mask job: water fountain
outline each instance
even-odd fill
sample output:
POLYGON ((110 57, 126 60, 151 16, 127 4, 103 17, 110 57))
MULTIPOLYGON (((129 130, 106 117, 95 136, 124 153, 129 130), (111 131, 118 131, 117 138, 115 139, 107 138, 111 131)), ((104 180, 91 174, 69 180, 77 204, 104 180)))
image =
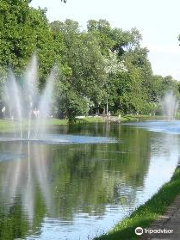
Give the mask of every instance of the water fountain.
MULTIPOLYGON (((5 210, 4 218, 11 222, 9 216, 13 216, 13 228, 17 218, 17 227, 27 224, 24 220, 25 216, 30 223, 30 230, 27 234, 27 239, 42 239, 41 237, 57 239, 61 236, 71 239, 90 239, 89 236, 99 234, 100 224, 103 231, 110 227, 119 217, 123 217, 146 200, 164 183, 164 175, 168 180, 175 167, 179 155, 178 138, 170 135, 165 138, 163 133, 159 136, 135 130, 121 129, 116 125, 108 135, 122 136, 119 140, 109 137, 99 137, 103 132, 95 130, 97 136, 79 135, 59 134, 58 129, 56 134, 47 134, 44 120, 49 116, 51 107, 53 88, 56 74, 53 69, 47 80, 44 89, 39 94, 37 83, 37 60, 34 55, 27 69, 23 84, 19 83, 11 70, 9 70, 9 76, 4 88, 5 104, 1 111, 6 111, 5 115, 10 117, 14 123, 18 122, 19 130, 16 137, 0 138, 0 161, 4 161, 0 174, 0 184, 1 209, 5 210), (135 177, 140 175, 140 181, 134 182, 134 176, 129 180, 129 173, 123 170, 123 162, 118 159, 125 159, 135 177), (46 143, 58 144, 63 143, 78 143, 78 146, 47 146, 46 143), (131 166, 135 159, 141 168, 137 173, 131 166), (159 168, 163 169, 162 180, 159 175, 153 173, 159 168), (87 195, 87 186, 89 186, 93 194, 87 195), (102 182, 97 192, 96 186, 98 181, 102 182), (18 215, 14 218, 16 212, 14 207, 18 208, 18 215), (20 218, 19 212, 20 208, 24 209, 20 218), (118 143, 111 147, 106 143, 118 143), (150 148, 142 147, 143 142, 145 147, 150 142, 150 148), (45 134, 39 133, 40 127, 45 134), (80 148, 80 143, 87 143, 80 148), (26 129, 24 132, 24 123, 26 123, 26 129), (69 207, 71 201, 75 204, 69 207), (131 148, 134 140, 135 147, 131 148), (150 169, 147 169, 151 160, 150 169), (38 142, 43 140, 43 145, 38 142), (122 141, 124 135, 126 141, 122 141), (141 150, 137 155, 137 149, 141 150), (123 179, 119 178, 123 173, 123 179), (91 202, 89 196, 93 196, 91 202), (148 160, 144 161, 146 155, 148 160), (136 135, 140 136, 138 140, 136 135)), ((172 92, 169 97, 164 97, 162 105, 166 116, 173 118, 177 109, 177 101, 172 92)), ((9 233, 13 230, 9 227, 9 233)), ((16 239, 23 236, 15 236, 16 239)))
POLYGON ((162 100, 162 108, 163 114, 166 118, 167 120, 171 120, 175 119, 177 113, 178 107, 178 100, 176 96, 173 92, 174 91, 171 91, 167 92, 164 96, 162 100))
POLYGON ((33 55, 32 59, 25 72, 23 81, 22 82, 17 79, 11 69, 9 71, 8 78, 5 84, 4 89, 4 98, 5 106, 3 106, 1 110, 4 116, 11 119, 13 123, 14 127, 14 133, 4 137, 1 133, 0 138, 0 142, 3 141, 40 141, 47 144, 78 143, 83 143, 116 142, 116 140, 107 137, 81 136, 77 136, 65 134, 48 134, 47 127, 47 121, 51 114, 51 110, 53 95, 53 91, 55 80, 57 73, 56 69, 54 67, 51 72, 47 78, 46 83, 44 89, 40 92, 38 89, 38 66, 37 59, 35 55, 33 55))
POLYGON ((17 80, 12 70, 10 68, 7 81, 4 87, 5 99, 4 99, 6 107, 2 107, 4 112, 4 109, 8 109, 9 113, 5 113, 16 123, 18 123, 18 138, 20 139, 29 140, 39 138, 41 134, 37 134, 40 128, 44 132, 46 126, 44 120, 49 116, 51 107, 52 97, 53 88, 56 74, 54 68, 47 79, 43 92, 39 93, 38 88, 38 76, 37 65, 38 67, 37 59, 35 55, 33 55, 32 59, 25 73, 23 83, 20 84, 20 81, 17 80), (28 122, 26 134, 23 127, 25 123, 23 122, 28 122))

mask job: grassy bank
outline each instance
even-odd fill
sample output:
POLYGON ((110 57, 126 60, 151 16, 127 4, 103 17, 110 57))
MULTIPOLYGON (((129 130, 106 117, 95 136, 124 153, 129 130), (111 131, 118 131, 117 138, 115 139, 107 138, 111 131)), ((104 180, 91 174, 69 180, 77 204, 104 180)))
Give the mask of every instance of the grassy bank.
POLYGON ((135 234, 135 231, 136 227, 140 227, 145 228, 149 227, 152 222, 156 220, 161 216, 164 214, 167 209, 167 208, 175 199, 178 194, 180 194, 180 167, 178 167, 175 172, 172 178, 171 177, 171 181, 162 186, 162 188, 147 202, 143 205, 138 208, 132 215, 128 217, 123 220, 117 225, 108 233, 98 238, 94 238, 97 240, 134 240, 139 238, 140 237, 135 234))
MULTIPOLYGON (((111 117, 109 120, 113 122, 115 120, 117 122, 121 123, 130 122, 134 122, 146 120, 151 120, 151 119, 155 120, 162 119, 162 117, 161 116, 157 116, 153 117, 148 115, 125 115, 121 117, 120 120, 116 117, 112 116, 112 120, 111 117)), ((83 123, 89 123, 104 122, 108 121, 108 119, 107 117, 97 116, 91 117, 93 116, 87 116, 82 118, 76 119, 76 123, 75 121, 74 124, 83 123)), ((52 118, 47 121, 48 125, 66 125, 68 124, 68 120, 66 119, 56 119, 52 118)))
MULTIPOLYGON (((125 123, 126 122, 134 122, 146 120, 156 119, 157 120, 161 118, 159 117, 154 117, 146 115, 125 115, 121 117, 120 122, 117 117, 113 117, 112 115, 112 121, 113 123, 114 119, 116 120, 115 122, 125 123)), ((7 119, 0 119, 0 132, 10 132, 18 130, 19 126, 19 125, 18 121, 14 121, 7 119)), ((86 123, 92 123, 103 122, 110 121, 105 117, 100 116, 96 117, 92 117, 88 116, 81 119, 76 119, 76 122, 73 124, 86 123)), ((66 119, 60 119, 50 118, 52 119, 48 119, 46 122, 48 126, 55 126, 66 125, 68 124, 68 120, 66 119)), ((27 129, 28 124, 28 120, 24 120, 22 124, 23 129, 27 129)))
POLYGON ((0 119, 0 132, 11 132, 15 129, 14 128, 18 127, 17 126, 16 122, 15 124, 10 120, 6 120, 0 119))
MULTIPOLYGON (((11 132, 18 131, 20 128, 20 123, 18 121, 14 121, 7 119, 0 119, 0 133, 11 132)), ((49 119, 47 122, 48 125, 50 126, 63 125, 67 125, 68 123, 68 121, 66 120, 53 119, 49 119)), ((27 129, 28 127, 28 121, 26 120, 25 119, 22 123, 22 127, 23 129, 27 129)))
MULTIPOLYGON (((18 121, 13 121, 9 119, 0 119, 0 132, 10 132, 18 130, 20 125, 18 121)), ((86 117, 82 119, 77 119, 75 123, 75 124, 82 123, 89 123, 104 122, 104 118, 102 117, 86 117)), ((53 119, 48 119, 46 122, 48 126, 55 126, 66 125, 68 124, 68 120, 66 119, 59 119, 51 118, 53 119)), ((22 127, 25 129, 27 129, 28 125, 28 120, 24 120, 22 124, 22 127)), ((122 121, 129 121, 128 118, 126 118, 122 121)), ((32 122, 33 124, 33 121, 32 122)))
POLYGON ((77 122, 82 122, 86 123, 86 122, 90 123, 101 122, 109 122, 107 121, 114 122, 124 123, 127 122, 134 122, 146 120, 158 120, 162 119, 162 116, 158 116, 142 115, 136 115, 131 114, 127 115, 124 115, 120 117, 120 119, 116 116, 111 116, 110 118, 99 116, 93 116, 95 117, 88 116, 81 119, 77 119, 77 122))

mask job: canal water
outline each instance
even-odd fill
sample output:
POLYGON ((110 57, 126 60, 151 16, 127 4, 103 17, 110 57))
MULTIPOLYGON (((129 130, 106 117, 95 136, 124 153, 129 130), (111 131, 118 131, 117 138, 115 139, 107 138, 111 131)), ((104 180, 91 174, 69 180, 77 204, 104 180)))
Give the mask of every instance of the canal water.
POLYGON ((180 144, 180 121, 168 122, 159 121, 119 125, 120 124, 82 124, 71 126, 64 126, 52 129, 47 136, 47 141, 15 141, 1 135, 0 150, 0 239, 7 240, 18 238, 29 240, 89 240, 111 229, 118 221, 131 214, 134 209, 148 200, 165 182, 169 181, 178 163, 180 144))

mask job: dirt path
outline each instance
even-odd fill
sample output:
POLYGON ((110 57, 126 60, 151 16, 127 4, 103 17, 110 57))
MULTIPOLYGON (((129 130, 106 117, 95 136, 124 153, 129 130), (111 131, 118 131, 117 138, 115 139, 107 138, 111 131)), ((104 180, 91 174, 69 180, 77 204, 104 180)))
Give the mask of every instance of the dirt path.
POLYGON ((156 233, 147 233, 146 229, 144 229, 144 232, 140 239, 141 240, 160 240, 158 239, 165 240, 180 240, 180 195, 179 195, 171 206, 168 208, 166 213, 158 220, 153 223, 147 230, 155 230, 156 233), (160 232, 164 232, 165 233, 160 233, 160 232), (157 232, 158 230, 158 234, 157 232))

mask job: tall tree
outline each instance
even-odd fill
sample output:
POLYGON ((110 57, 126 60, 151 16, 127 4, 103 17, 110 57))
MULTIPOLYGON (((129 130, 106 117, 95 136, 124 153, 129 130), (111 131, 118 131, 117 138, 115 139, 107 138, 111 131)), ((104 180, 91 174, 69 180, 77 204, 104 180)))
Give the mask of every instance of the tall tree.
POLYGON ((74 117, 73 116, 78 113, 80 114, 87 113, 91 106, 92 106, 101 100, 102 94, 101 95, 103 83, 105 77, 104 66, 104 59, 101 53, 97 40, 92 33, 80 32, 78 23, 71 20, 67 20, 63 23, 59 22, 55 22, 51 24, 54 29, 59 29, 63 36, 65 48, 63 59, 63 63, 66 69, 70 69, 70 75, 65 78, 60 79, 62 83, 61 87, 66 91, 63 91, 62 98, 59 100, 66 103, 66 115, 74 117))

